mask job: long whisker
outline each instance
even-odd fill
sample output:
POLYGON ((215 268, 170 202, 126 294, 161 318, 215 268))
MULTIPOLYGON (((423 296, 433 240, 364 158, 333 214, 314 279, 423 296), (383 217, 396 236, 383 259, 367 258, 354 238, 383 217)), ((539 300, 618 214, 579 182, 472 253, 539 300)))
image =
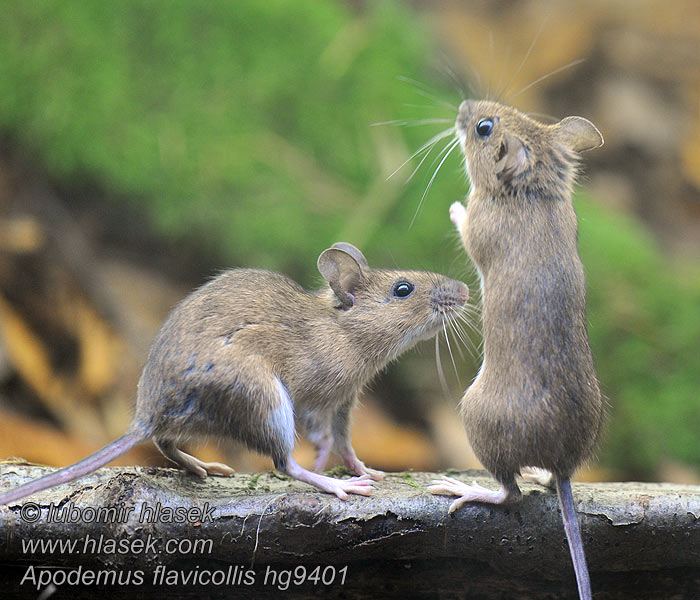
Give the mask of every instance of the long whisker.
POLYGON ((416 93, 441 105, 448 107, 456 112, 457 108, 455 105, 444 100, 429 92, 421 82, 404 76, 398 76, 397 78, 401 81, 408 83, 414 86, 416 93))
POLYGON ((468 83, 464 82, 459 78, 454 70, 450 65, 450 61, 447 55, 443 51, 442 55, 443 59, 443 65, 445 70, 450 77, 457 88, 457 91, 461 94, 462 98, 467 97, 467 92, 471 95, 473 91, 468 83))
POLYGON ((467 335, 465 331, 459 328, 455 323, 451 323, 450 329, 455 335, 459 341, 465 348, 469 353, 472 360, 476 361, 481 354, 480 350, 477 347, 472 338, 467 335))
POLYGON ((506 103, 510 104, 512 100, 526 91, 535 85, 548 78, 560 72, 577 65, 585 61, 585 58, 581 58, 570 62, 538 78, 534 81, 520 90, 516 93, 510 96, 506 101, 506 103))
POLYGON ((505 94, 509 89, 515 79, 522 69, 526 63, 532 52, 544 28, 547 18, 544 18, 542 22, 529 47, 526 53, 515 72, 511 77, 506 86, 498 92, 496 98, 500 97, 501 94, 505 94))
POLYGON ((447 322, 449 331, 453 333, 458 343, 454 344, 456 348, 461 360, 464 361, 465 357, 462 350, 462 346, 466 347, 466 341, 464 337, 464 333, 456 324, 454 319, 450 318, 447 322))
POLYGON ((438 173, 442 166, 454 149, 458 146, 460 142, 459 138, 454 138, 456 139, 447 146, 448 150, 446 151, 444 156, 436 168, 423 194, 422 195, 413 218, 409 226, 409 230, 412 227, 416 219, 424 201, 438 173))
POLYGON ((439 335, 435 335, 435 342, 436 365, 438 373, 438 377, 442 388, 445 395, 449 397, 450 394, 449 389, 444 373, 440 357, 439 342, 439 335))
POLYGON ((396 169, 386 178, 388 180, 392 177, 414 158, 427 150, 425 157, 421 160, 418 166, 411 175, 408 180, 410 180, 415 174, 415 173, 425 160, 432 150, 432 147, 444 138, 452 136, 454 133, 454 126, 437 134, 431 138, 417 150, 396 169))
POLYGON ((471 357, 476 359, 476 355, 481 355, 481 347, 483 340, 478 329, 472 324, 467 321, 463 321, 466 327, 472 334, 468 335, 466 330, 462 330, 462 339, 465 346, 470 352, 471 357), (474 340, 474 338, 479 340, 477 344, 474 340))
POLYGON ((461 382, 459 376, 459 374, 449 340, 446 326, 444 318, 443 320, 443 329, 447 346, 450 356, 451 361, 457 378, 458 383, 461 388, 461 382))
MULTIPOLYGON (((489 29, 489 42, 490 60, 489 71, 492 72, 495 61, 494 50, 494 44, 493 31, 489 29)), ((489 77, 487 80, 487 84, 486 99, 491 99, 490 93, 491 89, 491 80, 489 77)))
POLYGON ((392 120, 372 123, 371 126, 378 126, 391 125, 411 127, 439 123, 452 123, 455 118, 425 118, 427 119, 413 120, 392 120))

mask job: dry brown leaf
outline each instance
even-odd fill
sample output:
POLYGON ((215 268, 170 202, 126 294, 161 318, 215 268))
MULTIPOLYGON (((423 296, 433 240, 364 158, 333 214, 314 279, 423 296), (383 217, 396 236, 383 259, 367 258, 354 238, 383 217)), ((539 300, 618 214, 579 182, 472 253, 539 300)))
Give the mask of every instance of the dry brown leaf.
POLYGON ((60 409, 62 404, 61 398, 66 396, 65 392, 67 387, 66 381, 54 374, 49 354, 42 341, 2 295, 0 295, 0 327, 7 353, 14 367, 33 391, 53 409, 60 409))
POLYGON ((80 382, 90 395, 97 396, 104 394, 113 384, 117 374, 116 369, 119 362, 117 356, 120 344, 105 321, 97 314, 95 310, 84 301, 77 301, 76 306, 76 333, 80 343, 80 355, 79 378, 80 382))

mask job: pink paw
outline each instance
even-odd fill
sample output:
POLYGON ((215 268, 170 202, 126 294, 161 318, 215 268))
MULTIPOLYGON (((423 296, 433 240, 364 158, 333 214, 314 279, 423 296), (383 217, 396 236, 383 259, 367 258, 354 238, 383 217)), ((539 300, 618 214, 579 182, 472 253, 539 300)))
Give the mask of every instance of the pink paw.
POLYGON ((333 483, 329 487, 328 492, 336 495, 340 500, 348 500, 348 494, 354 494, 366 496, 370 496, 374 488, 369 475, 363 475, 358 477, 354 477, 349 479, 333 479, 329 478, 333 483))
POLYGON ((454 202, 450 207, 449 212, 450 218, 453 223, 459 231, 461 231, 462 225, 466 217, 466 210, 464 206, 461 202, 454 202))
POLYGON ((469 485, 450 477, 442 476, 441 480, 434 480, 428 489, 432 494, 440 495, 455 496, 459 497, 450 505, 448 513, 452 513, 461 506, 466 503, 475 502, 480 502, 492 504, 503 504, 507 499, 507 494, 503 488, 497 491, 487 489, 475 482, 469 485))

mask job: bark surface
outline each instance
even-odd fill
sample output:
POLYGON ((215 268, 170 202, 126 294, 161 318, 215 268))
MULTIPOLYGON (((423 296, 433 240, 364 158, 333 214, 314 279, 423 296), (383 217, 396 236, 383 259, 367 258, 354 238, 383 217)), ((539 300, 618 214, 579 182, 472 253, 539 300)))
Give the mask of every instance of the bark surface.
MULTIPOLYGON (((271 472, 199 479, 172 469, 137 468, 104 468, 80 481, 49 490, 0 509, 0 573, 9 597, 36 598, 47 585, 58 584, 54 597, 89 598, 100 590, 114 598, 165 597, 307 598, 318 594, 331 598, 576 598, 575 582, 556 496, 545 488, 523 483, 524 498, 516 505, 501 507, 472 504, 448 515, 449 498, 430 495, 425 489, 436 473, 390 473, 369 498, 352 496, 347 503, 271 472), (64 548, 28 547, 43 540, 64 543, 64 548)), ((700 487, 658 483, 573 484, 574 495, 596 598, 700 598, 700 487)), ((0 492, 50 471, 45 467, 0 464, 0 492)), ((469 471, 450 475, 490 487, 496 485, 485 472, 469 471)))

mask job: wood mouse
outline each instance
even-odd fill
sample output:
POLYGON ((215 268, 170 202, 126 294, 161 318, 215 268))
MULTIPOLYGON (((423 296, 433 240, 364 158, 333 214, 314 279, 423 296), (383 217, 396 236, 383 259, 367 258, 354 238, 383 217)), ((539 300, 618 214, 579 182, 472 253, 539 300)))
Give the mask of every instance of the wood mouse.
POLYGON ((504 503, 518 501, 522 495, 515 478, 518 473, 545 485, 556 485, 581 599, 591 597, 590 583, 569 478, 593 453, 604 419, 604 407, 587 334, 584 269, 577 250, 578 225, 571 198, 579 153, 602 146, 604 138, 591 122, 576 115, 546 126, 510 107, 495 102, 474 100, 461 103, 456 124, 471 184, 466 210, 460 201, 451 205, 450 216, 459 231, 466 250, 479 272, 482 287, 484 359, 481 369, 461 400, 461 412, 474 453, 501 485, 498 492, 445 477, 431 485, 432 493, 459 496, 450 506, 450 513, 466 502, 504 503))
POLYGON ((138 385, 134 418, 125 435, 80 462, 1 494, 0 504, 7 504, 39 491, 80 478, 115 459, 139 443, 152 439, 159 450, 179 467, 203 477, 212 473, 230 475, 234 470, 220 463, 205 463, 179 449, 181 443, 208 436, 237 439, 259 453, 272 457, 276 469, 345 500, 348 494, 371 495, 372 480, 382 480, 384 473, 367 468, 357 457, 350 441, 350 413, 363 386, 391 361, 423 339, 434 336, 461 311, 468 298, 467 285, 431 272, 371 269, 360 250, 348 243, 337 243, 320 254, 317 265, 328 286, 309 292, 282 274, 262 270, 236 269, 225 271, 189 295, 170 313, 154 340, 138 385), (297 428, 305 432, 318 449, 313 472, 303 468, 292 457, 297 428), (319 474, 333 449, 357 477, 342 480, 319 474))

